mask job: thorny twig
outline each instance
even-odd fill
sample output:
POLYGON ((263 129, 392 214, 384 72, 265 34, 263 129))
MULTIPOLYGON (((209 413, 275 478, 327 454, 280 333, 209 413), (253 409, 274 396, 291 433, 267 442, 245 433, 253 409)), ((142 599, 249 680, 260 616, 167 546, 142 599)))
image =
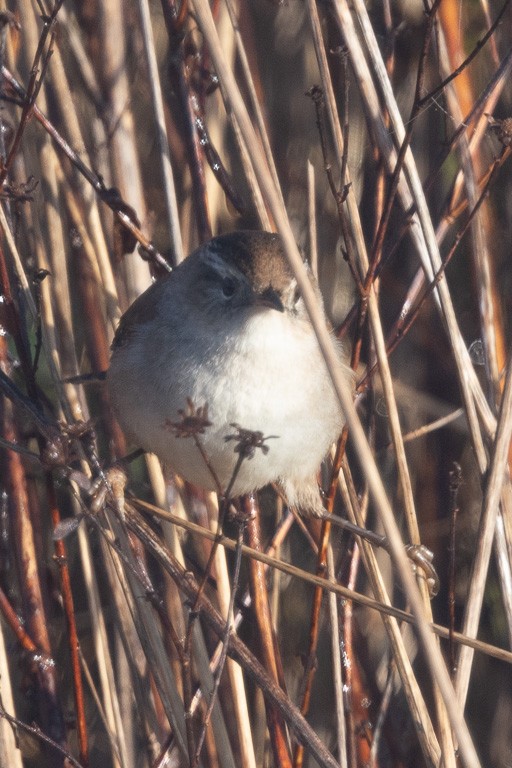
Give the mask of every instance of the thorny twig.
POLYGON ((495 32, 511 0, 505 0, 505 1, 494 22, 489 28, 481 40, 479 40, 471 52, 463 62, 441 83, 429 92, 421 97, 418 103, 418 108, 422 107, 429 101, 433 99, 449 85, 462 71, 468 67, 471 62, 478 54, 495 32))
MULTIPOLYGON (((112 210, 122 224, 136 239, 145 253, 159 266, 166 271, 171 271, 171 267, 165 258, 161 255, 153 244, 142 232, 136 220, 134 220, 133 211, 121 198, 118 190, 106 188, 103 179, 88 168, 78 155, 61 135, 55 127, 39 109, 36 104, 32 104, 32 111, 35 117, 77 169, 91 185, 100 199, 112 210)), ((16 79, 6 67, 2 65, 1 73, 6 83, 12 88, 15 95, 23 102, 26 97, 26 93, 16 79)))
POLYGON ((203 156, 196 118, 196 101, 197 97, 193 92, 190 80, 190 73, 186 61, 188 56, 195 56, 197 52, 192 41, 184 35, 184 28, 189 4, 183 1, 178 14, 175 0, 162 0, 162 8, 171 51, 170 62, 170 72, 173 90, 177 93, 181 107, 181 113, 185 122, 184 132, 187 151, 187 159, 191 172, 194 201, 194 209, 200 241, 206 241, 211 237, 212 231, 206 188, 205 175, 202 160, 203 156))
POLYGON ((72 756, 70 752, 48 736, 37 726, 32 726, 13 716, 6 712, 0 700, 0 717, 8 721, 12 726, 29 734, 37 740, 41 741, 64 757, 69 764, 75 768, 87 768, 87 765, 78 761, 72 756))
POLYGON ((21 118, 5 162, 0 169, 0 187, 2 187, 19 150, 24 132, 33 111, 37 97, 42 86, 49 64, 52 55, 55 38, 55 33, 54 29, 63 0, 55 0, 53 9, 49 16, 43 15, 43 29, 41 33, 30 73, 29 83, 24 98, 21 118), (45 52, 48 37, 51 37, 48 46, 45 52), (42 60, 41 72, 39 69, 42 60))
MULTIPOLYGON (((501 157, 494 162, 486 179, 486 183, 475 205, 463 226, 456 236, 448 253, 445 257, 442 265, 431 280, 425 287, 421 295, 416 302, 413 309, 405 305, 396 323, 391 336, 387 343, 387 350, 388 356, 392 353, 414 325, 427 298, 431 295, 438 284, 444 278, 446 270, 471 222, 482 204, 485 201, 490 184, 501 163, 501 157)), ((358 382, 357 391, 364 391, 377 367, 376 362, 365 374, 363 378, 358 382)), ((508 152, 508 148, 504 147, 502 153, 508 152)))

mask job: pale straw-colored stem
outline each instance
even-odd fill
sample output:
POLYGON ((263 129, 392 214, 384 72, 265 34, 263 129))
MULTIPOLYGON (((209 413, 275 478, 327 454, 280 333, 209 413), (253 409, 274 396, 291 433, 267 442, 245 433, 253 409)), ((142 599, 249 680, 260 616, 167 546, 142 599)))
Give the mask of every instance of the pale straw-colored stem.
POLYGON ((173 252, 176 263, 180 263, 184 257, 180 226, 178 207, 169 147, 167 136, 161 85, 148 0, 139 0, 139 10, 141 21, 141 30, 148 67, 148 86, 151 92, 151 102, 153 109, 155 121, 156 137, 160 158, 160 162, 163 178, 163 193, 173 252))
MULTIPOLYGON (((495 529, 503 483, 506 479, 506 473, 508 454, 512 433, 512 357, 507 365, 507 373, 498 422, 496 439, 492 456, 489 476, 478 533, 478 547, 473 565, 463 625, 463 632, 475 638, 477 633, 495 529)), ((468 648, 460 648, 455 685, 460 704, 464 706, 466 698, 473 655, 473 651, 468 648)))

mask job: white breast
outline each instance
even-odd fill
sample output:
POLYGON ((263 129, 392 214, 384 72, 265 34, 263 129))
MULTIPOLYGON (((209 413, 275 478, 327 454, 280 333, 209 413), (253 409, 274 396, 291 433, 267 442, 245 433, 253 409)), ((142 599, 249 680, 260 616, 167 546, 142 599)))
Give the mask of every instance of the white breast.
POLYGON ((176 438, 168 423, 180 421, 178 410, 186 408, 186 398, 190 397, 196 407, 208 404, 208 418, 213 424, 199 437, 224 490, 228 484, 237 460, 236 442, 224 440, 234 433, 233 422, 245 429, 258 431, 268 438, 268 454, 257 449, 252 459, 244 461, 233 490, 234 494, 249 492, 280 478, 305 478, 313 475, 332 442, 340 434, 343 418, 311 326, 274 310, 264 310, 252 316, 246 323, 244 333, 229 336, 215 349, 199 340, 179 357, 167 358, 165 349, 161 349, 161 359, 146 360, 147 382, 144 391, 140 391, 130 373, 134 356, 145 352, 132 346, 117 351, 112 362, 116 370, 112 380, 124 382, 123 386, 111 387, 113 401, 124 429, 145 449, 156 453, 178 473, 190 481, 207 488, 215 488, 215 484, 192 438, 176 438), (161 386, 163 370, 172 372, 163 380, 165 387, 161 386))

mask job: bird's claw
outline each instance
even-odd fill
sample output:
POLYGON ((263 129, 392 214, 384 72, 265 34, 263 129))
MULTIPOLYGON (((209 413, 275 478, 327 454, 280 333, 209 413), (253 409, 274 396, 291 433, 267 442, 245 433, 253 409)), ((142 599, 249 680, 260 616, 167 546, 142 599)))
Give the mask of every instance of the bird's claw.
POLYGON ((438 593, 440 585, 440 581, 437 573, 433 565, 433 553, 426 546, 422 545, 407 545, 405 549, 407 555, 411 561, 414 573, 418 573, 418 569, 422 571, 427 584, 429 594, 431 598, 435 597, 438 593))
POLYGON ((127 477, 125 469, 122 463, 116 462, 100 474, 93 480, 86 477, 83 473, 75 471, 71 473, 70 477, 90 498, 89 511, 95 515, 99 514, 108 500, 113 504, 121 520, 125 521, 125 510, 124 505, 125 497, 124 493, 127 481, 127 477))

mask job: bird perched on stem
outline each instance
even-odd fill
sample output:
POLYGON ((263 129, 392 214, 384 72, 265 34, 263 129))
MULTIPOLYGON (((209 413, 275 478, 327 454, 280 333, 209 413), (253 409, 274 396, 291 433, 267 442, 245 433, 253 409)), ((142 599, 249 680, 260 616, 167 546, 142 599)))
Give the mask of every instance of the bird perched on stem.
MULTIPOLYGON (((180 476, 206 489, 227 491, 231 497, 255 491, 272 482, 280 485, 290 505, 296 506, 304 513, 320 513, 323 509, 317 481, 319 465, 341 430, 344 419, 309 318, 284 251, 280 235, 263 232, 241 231, 214 238, 200 247, 167 276, 152 285, 124 314, 114 339, 107 380, 114 411, 125 432, 139 447, 156 454, 180 476), (260 434, 253 451, 240 462, 240 444, 234 441, 233 429, 260 434)), ((350 370, 344 365, 340 348, 340 364, 350 378, 350 370)), ((323 300, 312 276, 320 307, 323 300)))

